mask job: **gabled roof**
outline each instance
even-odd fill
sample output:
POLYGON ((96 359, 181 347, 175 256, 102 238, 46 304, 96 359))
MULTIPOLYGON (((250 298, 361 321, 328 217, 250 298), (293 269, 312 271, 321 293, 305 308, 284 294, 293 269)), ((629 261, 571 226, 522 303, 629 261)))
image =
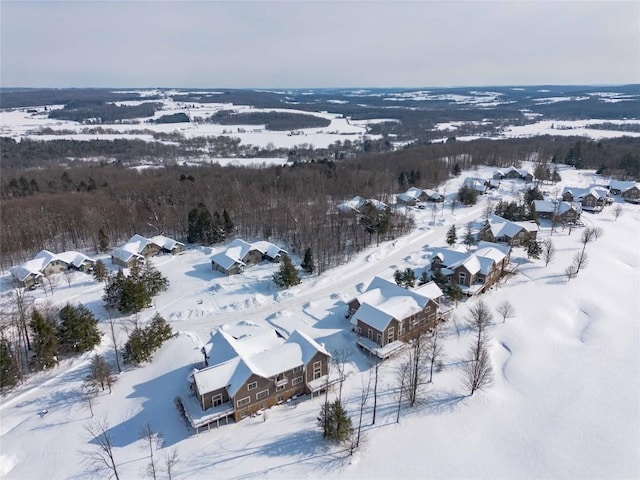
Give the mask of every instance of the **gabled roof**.
POLYGON ((184 246, 184 244, 171 238, 162 235, 158 235, 151 238, 150 241, 163 249, 172 251, 177 245, 184 246))
POLYGON ((212 256, 212 261, 228 271, 234 264, 245 266, 244 260, 250 252, 255 250, 268 257, 274 259, 283 253, 287 254, 287 251, 267 241, 258 241, 251 244, 240 239, 235 239, 228 245, 226 249, 212 256))
POLYGON ((484 192, 486 186, 485 185, 485 180, 483 179, 471 177, 466 177, 463 182, 463 186, 473 189, 480 192, 484 192))
POLYGON ((638 185, 638 183, 634 181, 629 181, 611 180, 609 184, 610 189, 614 190, 618 190, 622 192, 623 192, 631 188, 639 186, 638 185))
POLYGON ((499 238, 505 236, 510 238, 514 237, 523 229, 529 232, 538 231, 538 225, 534 222, 513 222, 496 215, 491 215, 488 221, 492 233, 495 238, 499 238))
POLYGON ((597 199, 607 198, 608 192, 605 188, 591 186, 586 188, 572 187, 564 187, 562 194, 563 197, 566 193, 570 193, 575 201, 578 201, 590 194, 597 199))
POLYGON ((413 290, 403 288, 392 282, 383 279, 379 277, 374 277, 366 292, 357 297, 360 306, 351 319, 354 324, 359 320, 381 331, 387 327, 392 319, 402 320, 422 310, 431 299, 435 299, 442 295, 441 289, 432 287, 413 290), (431 293, 435 297, 430 297, 426 293, 431 293))
POLYGON ((42 276, 42 272, 46 269, 49 264, 55 261, 60 261, 69 265, 72 265, 77 268, 81 267, 85 262, 94 263, 93 259, 79 252, 73 251, 68 251, 57 254, 47 250, 41 250, 33 259, 11 268, 10 272, 14 277, 20 281, 24 281, 29 275, 42 276))
POLYGON ((319 352, 330 356, 326 350, 314 340, 301 332, 295 330, 285 342, 276 333, 273 329, 246 322, 241 322, 235 325, 224 325, 215 332, 208 344, 204 347, 210 366, 194 373, 193 378, 201 395, 225 387, 230 397, 234 397, 238 391, 252 375, 269 378, 299 366, 305 365, 319 352))
POLYGON ((358 212, 360 208, 364 205, 365 201, 362 197, 358 196, 354 196, 352 199, 338 205, 337 208, 341 211, 345 213, 352 212, 358 212))
POLYGON ((411 187, 405 192, 398 195, 399 199, 405 202, 409 202, 418 200, 420 197, 425 191, 419 188, 415 187, 411 187))
POLYGON ((136 252, 122 248, 123 247, 119 247, 112 250, 111 255, 112 258, 115 258, 127 263, 134 257, 140 260, 144 260, 143 256, 136 252))
POLYGON ((283 253, 287 254, 287 251, 267 241, 258 241, 250 244, 256 249, 268 257, 274 259, 283 253))

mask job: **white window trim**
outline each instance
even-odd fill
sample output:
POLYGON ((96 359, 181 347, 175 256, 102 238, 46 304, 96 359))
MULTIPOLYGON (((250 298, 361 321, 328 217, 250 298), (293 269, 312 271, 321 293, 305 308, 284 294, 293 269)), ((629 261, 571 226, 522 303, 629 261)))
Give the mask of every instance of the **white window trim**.
POLYGON ((257 388, 257 381, 255 381, 248 384, 247 389, 249 391, 253 390, 257 388))
POLYGON ((251 401, 249 396, 248 398, 248 396, 238 400, 237 399, 236 406, 237 404, 237 408, 241 408, 245 406, 250 404, 251 401))
POLYGON ((295 377, 292 381, 292 385, 297 385, 303 383, 303 377, 301 376, 299 377, 295 377))
POLYGON ((267 389, 256 393, 256 401, 265 399, 269 397, 269 389, 267 389), (264 396, 260 396, 263 394, 265 394, 264 396))

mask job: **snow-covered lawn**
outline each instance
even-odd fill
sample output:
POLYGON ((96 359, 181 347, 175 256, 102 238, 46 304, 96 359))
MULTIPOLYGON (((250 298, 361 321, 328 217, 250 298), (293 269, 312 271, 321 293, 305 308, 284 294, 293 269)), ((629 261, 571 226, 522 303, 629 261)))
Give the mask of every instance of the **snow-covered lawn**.
MULTIPOLYGON (((640 207, 623 203, 624 214, 615 221, 608 206, 600 215, 583 214, 584 225, 601 227, 605 235, 587 246, 590 264, 569 282, 563 273, 580 247, 581 228, 554 232, 543 226, 538 237, 552 239, 558 255, 546 268, 542 260, 528 260, 522 249, 516 249, 511 258, 521 264, 517 274, 480 297, 493 309, 504 298, 515 306, 516 316, 503 324, 496 316, 491 332, 490 356, 496 378, 490 389, 466 397, 461 364, 473 335, 465 325, 467 306, 462 302, 444 328, 446 358, 432 385, 424 387, 418 406, 402 408, 400 423, 396 424, 396 358, 382 364, 376 425, 371 425, 372 399, 364 414, 365 447, 351 458, 339 447, 325 443, 315 422, 323 397, 275 407, 258 416, 195 435, 178 414, 173 398, 185 392, 188 373, 202 358, 200 348, 216 326, 243 320, 274 326, 286 333, 298 328, 326 345, 328 350, 351 349, 343 395, 354 421, 362 382, 368 378, 372 360, 356 348, 345 316, 346 302, 366 286, 376 274, 391 279, 395 268, 421 268, 426 264, 428 246, 443 246, 446 231, 453 222, 461 233, 468 221, 481 219, 486 197, 473 207, 439 210, 433 226, 431 210, 414 210, 417 228, 408 236, 370 248, 351 263, 303 280, 303 284, 286 291, 278 290, 269 279, 278 266, 266 263, 247 269, 243 275, 227 277, 210 269, 210 256, 223 248, 191 248, 181 255, 157 257, 155 263, 172 284, 140 318, 143 322, 159 310, 178 334, 156 353, 153 362, 138 368, 128 368, 119 377, 112 394, 100 394, 94 409, 97 417, 108 419, 122 479, 144 477, 147 458, 139 432, 148 421, 161 436, 160 459, 176 448, 179 458, 172 478, 638 478, 640 474, 640 207)), ((0 474, 8 479, 85 478, 88 474, 81 451, 96 448, 84 429, 92 418, 78 391, 91 359, 87 356, 64 361, 55 371, 40 373, 2 399, 0 433, 0 474)), ((57 304, 81 301, 102 317, 102 286, 80 273, 68 287, 63 279, 48 299, 57 304)), ((591 183, 593 172, 562 169, 563 184, 581 186, 591 183)), ((491 197, 516 198, 520 182, 505 182, 491 197)), ((111 359, 111 344, 106 335, 99 350, 111 359)), ((451 196, 463 179, 450 179, 445 189, 451 196)), ((473 176, 490 176, 491 168, 474 171, 473 176)), ((34 292, 40 302, 47 300, 42 289, 34 292)))

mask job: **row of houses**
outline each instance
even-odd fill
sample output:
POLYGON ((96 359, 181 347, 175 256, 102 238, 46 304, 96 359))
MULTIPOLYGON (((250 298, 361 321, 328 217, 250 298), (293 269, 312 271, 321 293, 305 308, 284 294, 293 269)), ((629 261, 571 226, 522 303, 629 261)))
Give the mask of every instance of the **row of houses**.
POLYGON ((417 187, 411 187, 405 192, 396 196, 397 203, 402 205, 413 206, 421 202, 444 202, 444 196, 436 191, 428 189, 421 189, 417 187))
POLYGON ((218 271, 227 275, 241 274, 246 266, 253 265, 265 260, 273 262, 279 262, 283 255, 289 254, 287 251, 267 241, 260 241, 249 243, 241 239, 234 239, 225 250, 213 255, 211 261, 213 270, 218 271))
POLYGON ((41 250, 33 259, 29 260, 18 266, 14 266, 10 270, 13 280, 16 285, 21 287, 32 288, 41 283, 46 276, 72 270, 87 272, 91 271, 95 263, 93 259, 77 251, 68 251, 56 254, 48 250, 41 250))
POLYGON ((127 268, 131 268, 136 263, 143 263, 147 259, 162 253, 173 254, 181 253, 184 249, 185 245, 183 243, 162 235, 158 235, 150 238, 135 234, 123 245, 114 249, 111 254, 112 264, 127 268))

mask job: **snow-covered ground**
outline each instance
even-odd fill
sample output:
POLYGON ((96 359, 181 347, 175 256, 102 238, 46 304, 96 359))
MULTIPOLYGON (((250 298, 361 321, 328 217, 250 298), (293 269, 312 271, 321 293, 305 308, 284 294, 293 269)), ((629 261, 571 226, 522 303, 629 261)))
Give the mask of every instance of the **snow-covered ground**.
MULTIPOLYGON (((413 210, 417 228, 406 237, 366 250, 351 263, 312 277, 305 277, 301 285, 285 291, 277 289, 270 279, 277 266, 265 263, 248 269, 242 275, 226 277, 210 269, 210 256, 224 247, 189 249, 183 255, 158 257, 155 262, 172 284, 140 318, 144 322, 158 310, 179 333, 156 353, 152 363, 122 372, 111 394, 100 395, 94 408, 97 418, 107 418, 122 479, 145 477, 146 455, 139 431, 149 421, 163 441, 155 454, 161 459, 175 449, 180 457, 172 478, 587 478, 636 478, 640 477, 640 249, 640 206, 621 203, 625 213, 615 221, 608 206, 602 214, 581 216, 585 225, 601 227, 605 235, 587 246, 590 264, 569 282, 562 274, 580 247, 580 229, 538 232, 541 238, 552 238, 558 257, 546 268, 542 260, 528 260, 522 249, 516 249, 511 257, 521 265, 517 274, 481 297, 491 308, 506 298, 516 307, 516 316, 503 324, 496 318, 491 333, 490 353, 496 381, 488 390, 466 397, 461 364, 473 334, 463 324, 468 308, 462 302, 444 328, 446 358, 443 369, 423 391, 419 405, 403 408, 399 424, 395 422, 397 358, 382 364, 376 425, 371 425, 372 401, 368 403, 364 418, 365 447, 352 457, 336 446, 325 444, 315 422, 323 398, 272 408, 265 414, 196 435, 181 420, 172 400, 186 389, 186 378, 193 365, 201 361, 200 347, 217 325, 244 320, 277 327, 284 332, 300 329, 332 349, 351 349, 343 395, 350 415, 355 415, 362 382, 368 378, 371 360, 355 348, 349 323, 344 317, 346 302, 365 287, 376 274, 391 279, 395 269, 425 266, 428 246, 443 246, 446 231, 453 222, 461 233, 468 221, 480 219, 487 200, 518 197, 522 182, 508 181, 473 207, 458 207, 452 215, 448 204, 437 211, 434 225, 432 210, 413 210)), ((81 451, 95 448, 84 428, 92 419, 78 392, 91 355, 64 361, 56 370, 38 374, 2 400, 0 407, 0 476, 17 479, 85 478, 88 474, 81 451)), ((69 287, 63 280, 47 299, 42 289, 33 292, 39 302, 82 302, 102 317, 102 285, 79 273, 69 287)), ((586 186, 595 178, 592 171, 560 170, 564 185, 586 186)), ((451 179, 444 188, 451 197, 463 178, 451 179)), ((110 356, 111 346, 106 335, 98 351, 110 356)), ((491 168, 482 168, 470 174, 488 177, 491 168)), ((5 295, 8 279, 2 280, 5 295)))

